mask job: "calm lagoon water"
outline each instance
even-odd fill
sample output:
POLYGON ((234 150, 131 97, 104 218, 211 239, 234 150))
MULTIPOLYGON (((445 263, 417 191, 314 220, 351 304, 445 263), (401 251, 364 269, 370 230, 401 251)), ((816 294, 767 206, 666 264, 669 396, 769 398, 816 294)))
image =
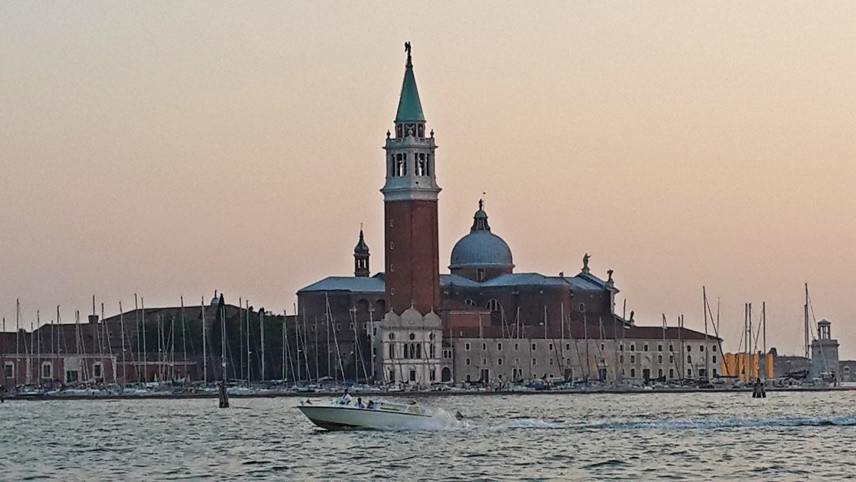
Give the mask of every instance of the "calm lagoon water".
POLYGON ((18 480, 42 478, 62 480, 212 479, 335 480, 388 479, 394 480, 647 479, 663 478, 686 479, 774 480, 839 479, 856 477, 856 392, 773 393, 765 399, 752 399, 748 393, 689 393, 685 394, 448 396, 424 398, 422 402, 467 416, 465 422, 422 430, 326 432, 316 428, 295 409, 299 399, 232 399, 232 409, 216 409, 217 400, 8 401, 0 406, 0 480, 18 480))

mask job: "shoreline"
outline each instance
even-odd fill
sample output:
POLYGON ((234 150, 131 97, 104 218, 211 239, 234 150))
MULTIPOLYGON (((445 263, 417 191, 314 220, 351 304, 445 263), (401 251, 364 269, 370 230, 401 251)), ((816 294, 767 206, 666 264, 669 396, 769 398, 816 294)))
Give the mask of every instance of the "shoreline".
MULTIPOLYGON (((389 392, 355 391, 349 393, 354 397, 430 398, 448 396, 474 396, 587 395, 608 394, 612 395, 706 393, 751 393, 753 388, 720 389, 675 388, 671 389, 645 390, 545 390, 519 391, 436 391, 414 392, 389 392)), ((219 399, 218 393, 178 393, 174 394, 130 394, 126 395, 118 394, 102 395, 104 394, 58 396, 42 395, 6 396, 4 400, 11 401, 123 400, 151 400, 156 399, 173 400, 196 399, 219 399)), ((229 394, 229 399, 276 398, 326 398, 340 396, 340 391, 297 392, 276 393, 229 394)), ((856 391, 856 387, 806 388, 779 387, 766 389, 767 393, 786 392, 847 392, 856 391)))

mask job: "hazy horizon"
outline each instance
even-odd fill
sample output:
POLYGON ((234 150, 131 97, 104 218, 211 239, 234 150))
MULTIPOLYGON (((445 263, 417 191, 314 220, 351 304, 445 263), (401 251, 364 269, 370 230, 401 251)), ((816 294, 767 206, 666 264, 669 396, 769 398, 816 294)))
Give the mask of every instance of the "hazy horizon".
POLYGON ((45 324, 62 304, 64 321, 72 321, 74 309, 88 314, 93 293, 110 314, 132 306, 135 292, 150 306, 194 304, 220 290, 231 304, 246 298, 256 308, 291 312, 296 290, 327 276, 353 274, 352 252, 363 222, 374 274, 383 267, 382 228, 383 140, 395 114, 404 65, 403 41, 412 42, 414 69, 427 122, 437 137, 441 272, 447 273, 450 249, 467 231, 483 191, 492 230, 511 245, 517 272, 578 274, 585 252, 597 277, 614 268, 619 313, 625 299, 638 324, 658 326, 664 313, 672 326, 683 313, 688 328, 702 330, 702 285, 715 307, 720 298, 726 350, 738 349, 745 302, 752 302, 758 319, 762 301, 767 301, 768 345, 785 354, 803 354, 803 283, 809 283, 817 319, 829 319, 843 359, 856 358, 856 265, 854 261, 856 200, 856 93, 856 3, 613 3, 465 4, 442 2, 417 8, 409 4, 294 3, 75 3, 5 3, 0 6, 0 176, 5 182, 0 191, 0 314, 14 330, 15 299, 20 297, 26 330, 38 309, 45 324))

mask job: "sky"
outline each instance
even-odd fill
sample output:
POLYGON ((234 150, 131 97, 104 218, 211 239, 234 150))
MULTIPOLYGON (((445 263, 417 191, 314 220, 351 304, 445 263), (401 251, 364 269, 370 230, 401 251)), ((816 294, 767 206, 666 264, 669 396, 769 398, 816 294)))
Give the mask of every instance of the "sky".
POLYGON ((358 230, 363 223, 374 273, 382 265, 383 140, 394 118, 404 67, 403 41, 411 41, 416 77, 426 118, 437 139, 441 272, 447 272, 450 249, 467 232, 483 191, 492 229, 512 246, 516 272, 577 273, 587 251, 594 275, 614 268, 619 310, 625 301, 639 324, 674 323, 682 313, 687 327, 702 329, 702 289, 705 285, 729 350, 738 349, 745 303, 767 304, 768 344, 783 353, 802 353, 804 283, 808 283, 816 319, 829 318, 843 359, 856 357, 856 134, 856 2, 749 2, 144 2, 2 2, 0 8, 0 311, 10 332, 15 324, 15 299, 21 300, 23 325, 53 319, 59 304, 64 322, 90 310, 93 294, 111 315, 140 295, 148 306, 198 303, 220 289, 233 304, 241 297, 257 308, 291 312, 296 290, 329 275, 351 275, 358 230))

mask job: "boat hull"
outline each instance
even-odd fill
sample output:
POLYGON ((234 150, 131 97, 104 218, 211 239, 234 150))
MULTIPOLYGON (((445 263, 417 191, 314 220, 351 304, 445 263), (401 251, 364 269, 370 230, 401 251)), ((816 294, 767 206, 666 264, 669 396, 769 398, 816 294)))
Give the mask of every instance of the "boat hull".
POLYGON ((365 429, 384 430, 415 429, 424 427, 433 417, 427 414, 416 414, 389 410, 369 409, 346 406, 302 405, 297 408, 311 421, 316 425, 327 430, 365 429))

